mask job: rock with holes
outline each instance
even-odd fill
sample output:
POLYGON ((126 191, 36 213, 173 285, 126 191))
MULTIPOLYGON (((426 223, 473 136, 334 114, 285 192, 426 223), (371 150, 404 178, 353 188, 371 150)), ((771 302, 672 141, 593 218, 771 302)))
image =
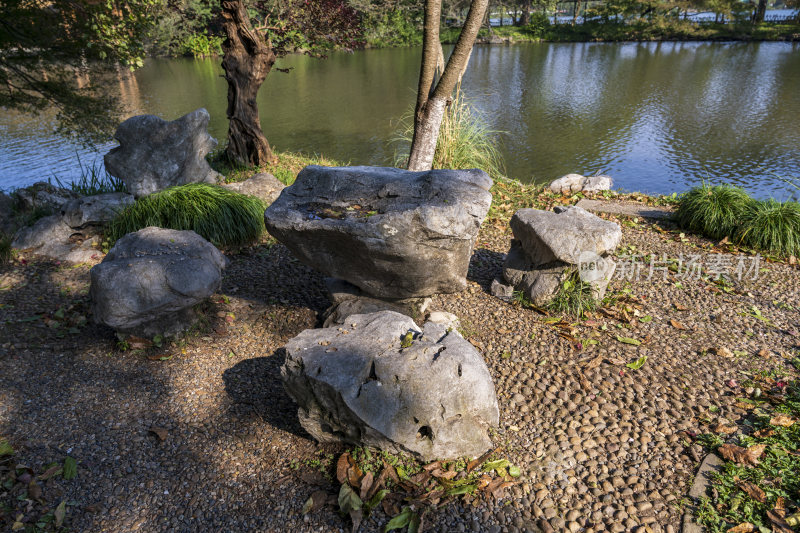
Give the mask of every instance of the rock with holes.
POLYGON ((100 264, 90 270, 90 295, 94 320, 123 333, 131 333, 144 336, 173 335, 185 329, 194 319, 192 307, 218 290, 227 261, 218 249, 194 232, 149 227, 125 236, 118 241, 100 264))
POLYGON ((514 214, 510 223, 514 236, 502 270, 504 281, 514 290, 519 291, 535 306, 544 306, 553 298, 567 279, 576 274, 581 281, 588 285, 594 298, 602 298, 616 267, 615 263, 609 256, 617 247, 623 235, 618 224, 604 220, 579 207, 557 208, 552 212, 533 209, 521 209, 514 214))
POLYGON ((494 384, 481 354, 457 332, 446 324, 426 323, 420 329, 410 317, 391 311, 349 316, 341 327, 306 330, 286 344, 286 362, 280 370, 286 390, 299 405, 299 416, 302 426, 319 442, 340 442, 398 452, 409 452, 425 460, 441 459, 480 455, 492 446, 487 431, 498 425, 499 413, 494 384))
POLYGON ((612 189, 613 184, 613 180, 610 176, 604 175, 585 177, 579 174, 571 173, 554 180, 549 186, 550 191, 561 194, 570 195, 578 192, 591 193, 599 192, 612 189))
POLYGON ((430 296, 434 294, 458 292, 466 288, 466 274, 478 230, 491 204, 491 179, 481 170, 435 170, 424 172, 413 172, 392 168, 370 167, 345 167, 337 168, 310 166, 300 172, 294 184, 283 191, 280 196, 264 213, 268 232, 286 245, 301 261, 331 276, 349 281, 371 296, 387 299, 400 299, 430 296))
POLYGON ((134 202, 133 196, 125 193, 116 192, 93 195, 72 200, 63 205, 61 211, 64 222, 72 228, 83 228, 89 225, 100 225, 110 222, 116 215, 134 202))
POLYGON ((210 167, 205 157, 218 143, 208 134, 207 128, 210 117, 207 110, 200 108, 170 123, 154 115, 142 115, 131 117, 119 125, 113 137, 121 144, 107 153, 104 158, 105 167, 110 174, 122 180, 131 194, 138 198, 172 186, 197 182, 216 183, 221 176, 210 167))

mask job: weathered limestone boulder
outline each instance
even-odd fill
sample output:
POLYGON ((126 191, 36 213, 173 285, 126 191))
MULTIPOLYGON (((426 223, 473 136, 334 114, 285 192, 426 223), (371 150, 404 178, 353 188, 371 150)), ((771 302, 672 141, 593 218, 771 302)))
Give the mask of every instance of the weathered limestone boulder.
POLYGON ((526 253, 537 266, 558 260, 570 264, 578 264, 581 254, 589 251, 601 256, 616 249, 622 237, 622 231, 618 224, 604 220, 579 207, 569 207, 548 211, 533 209, 519 209, 512 218, 510 224, 514 237, 520 241, 526 253))
POLYGON ((474 347, 445 324, 426 323, 421 330, 409 317, 390 311, 350 316, 341 327, 307 330, 289 341, 286 347, 286 361, 281 370, 285 388, 298 404, 300 423, 319 442, 337 442, 374 447, 394 452, 410 452, 426 460, 480 455, 492 446, 486 430, 499 424, 499 412, 494 386, 484 360, 474 347))
POLYGON ((520 291, 536 306, 546 305, 558 291, 565 280, 577 269, 582 280, 590 285, 595 298, 602 298, 617 266, 609 256, 618 246, 622 236, 621 228, 615 223, 604 220, 578 207, 557 208, 552 212, 533 209, 521 209, 514 214, 510 223, 514 236, 502 270, 506 285, 493 282, 492 293, 505 298, 515 290, 520 291))
POLYGON ((129 192, 138 198, 171 186, 197 182, 216 183, 221 176, 210 167, 205 157, 217 145, 217 141, 208 134, 207 128, 210 117, 207 111, 201 108, 171 122, 166 121, 154 115, 140 115, 129 118, 118 127, 114 137, 121 144, 104 155, 104 160, 107 171, 124 182, 129 192))
POLYGON ((283 191, 279 197, 265 212, 265 222, 268 232, 287 246, 300 260, 332 277, 343 279, 357 286, 370 295, 378 298, 401 299, 462 291, 466 286, 466 273, 479 227, 491 204, 491 179, 481 170, 434 170, 426 172, 413 172, 392 168, 370 167, 345 167, 337 168, 310 166, 300 172, 295 183, 283 191))
POLYGON ((610 176, 602 175, 586 177, 579 174, 571 173, 554 180, 549 186, 550 190, 556 193, 568 195, 580 192, 593 193, 611 189, 613 185, 613 180, 610 176))
POLYGON ((114 219, 118 213, 134 202, 133 196, 125 193, 104 193, 80 198, 69 201, 61 208, 61 214, 65 223, 72 228, 83 228, 89 225, 99 225, 107 223, 114 219))
POLYGON ((149 227, 122 237, 109 252, 101 263, 90 270, 90 294, 94 320, 123 333, 132 333, 145 336, 177 334, 190 325, 194 318, 192 307, 214 293, 219 287, 227 260, 218 249, 194 232, 149 227))
POLYGON ((575 173, 571 173, 554 180, 549 187, 552 192, 563 194, 572 194, 581 191, 586 179, 584 176, 575 173))
POLYGON ((431 298, 383 299, 371 297, 355 286, 346 281, 334 278, 326 278, 325 283, 327 295, 332 304, 323 315, 324 322, 323 327, 327 327, 344 323, 345 319, 351 315, 360 314, 367 314, 385 310, 394 311, 406 315, 415 319, 422 316, 428 308, 432 300, 431 298))
POLYGON ((241 182, 222 184, 222 186, 239 193, 257 197, 263 201, 268 205, 274 202, 286 186, 271 174, 267 173, 258 173, 247 179, 241 182))
POLYGON ((72 228, 65 223, 60 215, 51 215, 40 219, 31 226, 25 227, 16 232, 12 241, 12 247, 20 250, 39 248, 50 243, 66 241, 73 232, 72 228))
POLYGON ((21 189, 16 190, 14 194, 19 204, 19 211, 32 211, 36 209, 43 209, 49 212, 57 212, 63 205, 71 200, 79 197, 79 195, 70 190, 54 186, 47 182, 42 181, 21 189))
POLYGON ((592 193, 610 190, 613 186, 613 180, 610 176, 602 175, 587 177, 585 182, 582 188, 582 192, 592 193))
POLYGON ((70 228, 63 220, 62 215, 52 215, 38 220, 35 224, 21 229, 16 232, 12 241, 12 247, 21 250, 27 250, 36 255, 55 260, 76 263, 94 263, 103 255, 95 246, 100 242, 100 238, 94 232, 70 228))

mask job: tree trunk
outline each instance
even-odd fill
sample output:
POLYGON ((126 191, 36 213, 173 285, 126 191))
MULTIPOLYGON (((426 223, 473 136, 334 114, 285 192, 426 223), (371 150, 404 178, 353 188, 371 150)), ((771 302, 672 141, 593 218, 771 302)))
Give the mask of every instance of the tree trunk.
POLYGON ((520 26, 528 26, 530 23, 530 18, 531 4, 532 4, 530 0, 526 0, 522 2, 522 11, 520 21, 520 26))
POLYGON ((269 43, 264 40, 263 36, 253 30, 243 0, 222 0, 223 27, 227 37, 223 44, 223 58, 222 65, 228 85, 228 99, 227 114, 229 125, 226 153, 230 161, 243 166, 260 166, 274 161, 274 157, 261 128, 256 98, 260 87, 274 64, 276 57, 269 43))
POLYGON ((439 24, 441 9, 441 0, 426 0, 423 45, 423 52, 414 121, 414 133, 408 163, 408 170, 418 171, 431 170, 439 131, 446 107, 449 105, 453 90, 466 69, 472 48, 486 12, 489 0, 472 0, 464 25, 451 55, 438 82, 434 85, 437 62, 441 48, 439 37, 439 24))
POLYGON ((755 11, 753 17, 753 23, 760 23, 764 21, 767 4, 766 0, 759 0, 755 11))
POLYGON ((581 7, 581 0, 576 0, 575 4, 574 5, 574 10, 572 24, 574 26, 576 25, 579 14, 581 7))

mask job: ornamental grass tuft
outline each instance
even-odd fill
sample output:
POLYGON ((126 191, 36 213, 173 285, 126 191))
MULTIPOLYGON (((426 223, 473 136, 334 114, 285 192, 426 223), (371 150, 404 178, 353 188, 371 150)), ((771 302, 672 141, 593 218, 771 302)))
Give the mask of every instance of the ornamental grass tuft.
POLYGON ((773 199, 763 201, 753 201, 743 216, 735 239, 748 247, 779 253, 788 256, 800 256, 800 205, 796 202, 780 202, 773 199))
POLYGON ((676 214, 678 222, 685 229, 702 234, 715 239, 721 239, 727 236, 733 236, 745 213, 754 201, 743 188, 725 184, 713 186, 704 185, 693 188, 681 197, 676 214))
POLYGON ((151 226, 180 230, 192 230, 217 246, 238 246, 250 243, 258 239, 264 231, 264 212, 267 206, 258 198, 237 193, 216 185, 202 184, 189 184, 169 188, 139 199, 120 213, 110 224, 106 235, 110 241, 114 242, 126 234, 151 226))

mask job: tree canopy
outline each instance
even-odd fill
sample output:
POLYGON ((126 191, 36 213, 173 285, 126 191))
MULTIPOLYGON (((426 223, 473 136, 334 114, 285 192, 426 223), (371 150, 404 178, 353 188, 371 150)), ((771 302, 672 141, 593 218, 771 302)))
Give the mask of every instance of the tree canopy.
POLYGON ((145 37, 152 25, 152 13, 158 4, 157 0, 120 1, 116 0, 0 0, 0 106, 27 112, 36 112, 50 106, 57 108, 60 131, 90 142, 103 139, 102 135, 112 130, 119 117, 119 106, 116 98, 105 91, 103 85, 117 69, 135 68, 143 63, 145 37))

